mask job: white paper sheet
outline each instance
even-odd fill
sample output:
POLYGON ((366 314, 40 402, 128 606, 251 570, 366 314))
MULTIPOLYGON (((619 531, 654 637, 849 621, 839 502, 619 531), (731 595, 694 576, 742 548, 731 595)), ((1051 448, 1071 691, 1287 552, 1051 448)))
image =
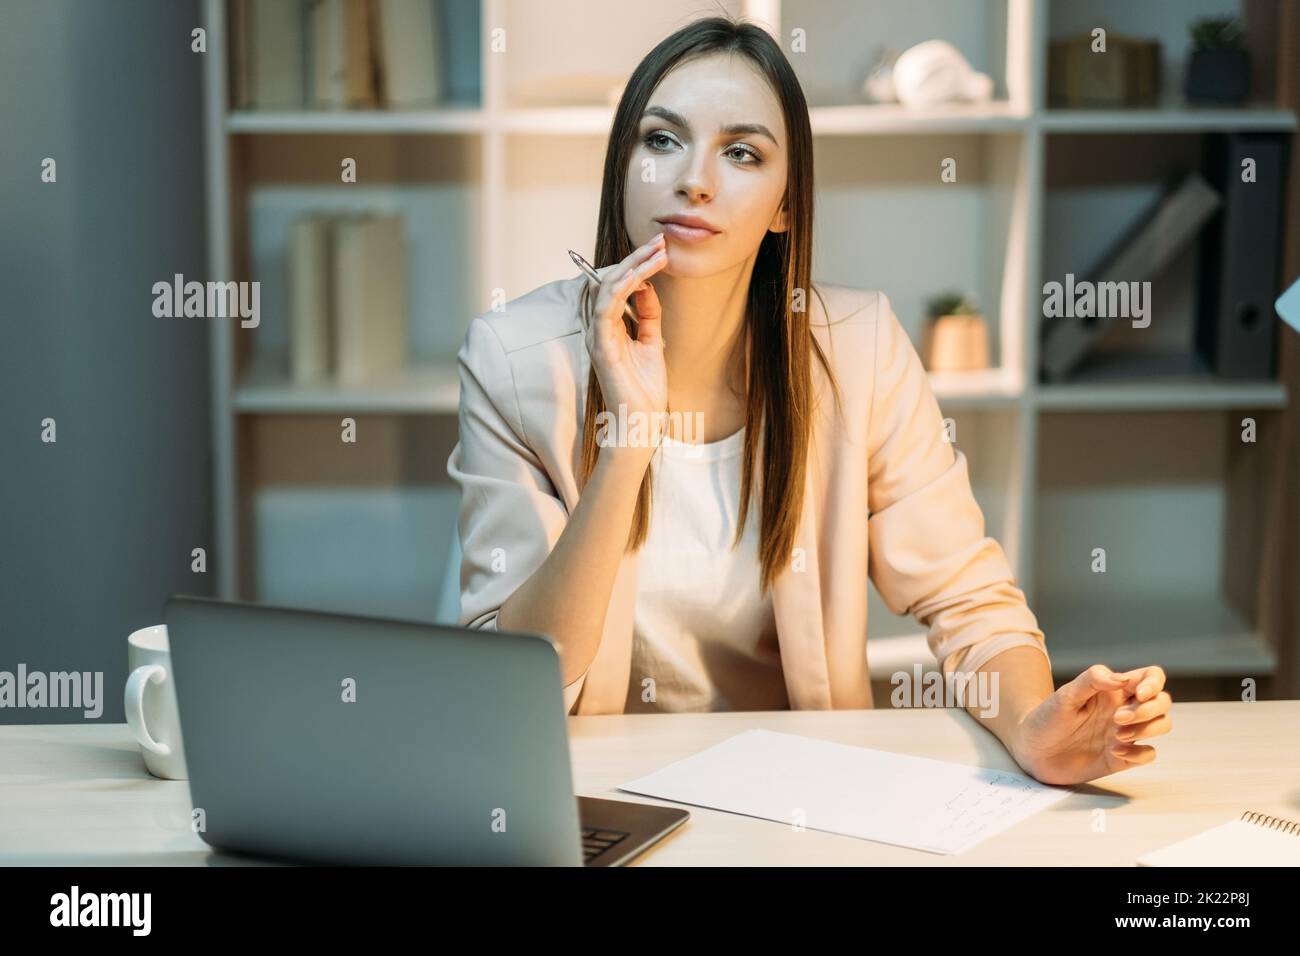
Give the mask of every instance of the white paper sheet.
POLYGON ((617 788, 622 791, 762 818, 777 822, 941 854, 958 854, 1071 794, 1069 789, 1047 786, 1023 774, 957 764, 824 741, 807 737, 757 729, 740 733, 715 746, 617 788))

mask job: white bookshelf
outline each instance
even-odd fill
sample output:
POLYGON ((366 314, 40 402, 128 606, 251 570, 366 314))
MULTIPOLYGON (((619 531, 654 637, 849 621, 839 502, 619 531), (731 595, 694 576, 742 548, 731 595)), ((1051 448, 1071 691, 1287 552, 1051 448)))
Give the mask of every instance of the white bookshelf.
POLYGON ((251 414, 414 414, 455 415, 458 407, 459 381, 455 366, 444 361, 413 364, 404 370, 374 379, 363 384, 347 385, 322 384, 297 385, 286 382, 283 371, 288 359, 272 355, 253 364, 232 395, 235 412, 251 414))
MULTIPOLYGON (((1224 382, 1191 374, 1039 385, 1036 372, 1041 286, 1063 260, 1085 262, 1115 216, 1134 209, 1142 197, 1086 181, 1057 190, 1050 181, 1065 148, 1104 151, 1124 136, 1153 146, 1152 175, 1174 145, 1217 130, 1295 130, 1296 114, 1265 104, 1233 109, 1196 109, 1177 104, 1142 110, 1058 110, 1045 106, 1048 38, 1078 32, 1081 5, 1123 32, 1162 37, 1168 58, 1179 49, 1185 19, 1237 8, 1233 0, 1190 0, 1185 9, 1151 4, 1137 13, 1116 0, 1073 6, 1044 0, 883 0, 863 5, 817 0, 727 0, 720 6, 764 24, 780 39, 802 27, 814 55, 789 53, 809 100, 817 161, 816 279, 884 289, 918 345, 924 299, 954 286, 974 295, 989 320, 994 367, 976 373, 930 375, 944 412, 955 419, 989 533, 1001 542, 1044 628, 1060 677, 1098 659, 1121 667, 1145 656, 1187 676, 1268 676, 1277 660, 1263 635, 1229 602, 1219 581, 1229 561, 1222 522, 1197 524, 1205 508, 1222 518, 1235 453, 1216 438, 1236 415, 1276 413, 1289 399, 1278 382, 1224 382), (996 81, 993 103, 918 111, 857 102, 862 75, 882 43, 901 48, 934 35, 950 40, 996 81), (1127 436, 1104 450, 1109 471, 1072 481, 1053 464, 1094 453, 1078 444, 1110 429, 1123 437, 1136 415, 1147 427, 1202 436, 1187 476, 1160 471, 1127 436), (1145 603, 1122 587, 1108 596, 1105 577, 1086 570, 1097 510, 1131 515, 1130 526, 1107 527, 1107 553, 1161 563, 1162 596, 1145 603), (1163 519, 1195 529, 1176 538, 1182 553, 1164 554, 1140 506, 1154 493, 1163 519), (1101 211, 1094 234, 1058 229, 1060 217, 1094 200, 1101 211), (939 161, 958 158, 958 183, 939 183, 939 161), (1062 562, 1072 545, 1086 555, 1073 570, 1062 562)), ((573 271, 564 249, 591 251, 611 104, 597 93, 563 97, 563 65, 617 78, 659 39, 715 5, 677 0, 593 16, 586 0, 481 0, 480 101, 421 111, 236 111, 227 105, 225 0, 205 0, 209 243, 212 275, 249 279, 259 254, 251 208, 274 204, 276 191, 337 189, 410 190, 437 221, 418 271, 441 305, 412 317, 415 359, 411 370, 364 387, 295 387, 287 381, 282 316, 270 316, 258 330, 212 326, 217 592, 227 598, 257 599, 261 584, 244 566, 258 545, 259 494, 294 487, 248 458, 313 416, 361 416, 407 432, 401 441, 454 440, 457 387, 455 349, 473 315, 490 307, 493 288, 510 298, 573 271), (362 154, 358 188, 337 183, 337 155, 362 154), (489 53, 486 34, 496 25, 507 28, 508 53, 489 53)), ((880 677, 926 651, 916 621, 891 615, 872 589, 871 668, 880 677)))
POLYGON ((1296 117, 1292 111, 1247 106, 1237 109, 1217 109, 1189 108, 1182 105, 1172 104, 1160 109, 1106 110, 1056 109, 1047 110, 1037 117, 1034 125, 1044 132, 1091 132, 1106 133, 1133 132, 1152 133, 1218 131, 1285 131, 1295 129, 1296 117))
POLYGON ((488 115, 479 107, 465 107, 415 111, 258 111, 250 110, 232 111, 225 117, 226 132, 253 134, 259 133, 276 134, 296 133, 383 134, 483 133, 488 129, 488 115))

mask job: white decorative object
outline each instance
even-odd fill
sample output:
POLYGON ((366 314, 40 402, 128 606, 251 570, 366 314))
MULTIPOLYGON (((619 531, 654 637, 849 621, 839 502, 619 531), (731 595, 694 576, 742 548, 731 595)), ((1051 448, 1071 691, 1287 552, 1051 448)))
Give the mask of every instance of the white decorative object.
POLYGON ((898 102, 893 79, 893 69, 898 57, 898 51, 891 48, 885 48, 869 72, 864 82, 863 90, 868 99, 880 103, 898 102))
POLYGON ((935 39, 925 41, 906 50, 897 59, 892 69, 893 86, 899 102, 907 106, 922 107, 954 102, 984 102, 992 99, 993 81, 989 75, 975 71, 961 53, 949 42, 935 39))

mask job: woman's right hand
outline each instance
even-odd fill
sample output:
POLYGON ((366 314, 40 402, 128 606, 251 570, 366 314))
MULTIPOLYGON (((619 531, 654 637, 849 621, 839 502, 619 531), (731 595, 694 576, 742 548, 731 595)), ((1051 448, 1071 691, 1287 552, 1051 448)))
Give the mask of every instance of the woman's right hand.
POLYGON ((620 406, 624 406, 631 422, 633 413, 643 413, 650 422, 667 408, 667 377, 661 326, 661 306, 649 278, 667 265, 666 240, 660 234, 603 273, 594 298, 593 319, 586 331, 586 343, 608 411, 618 420, 620 406), (638 319, 636 339, 629 334, 624 319, 624 304, 632 294, 638 319))

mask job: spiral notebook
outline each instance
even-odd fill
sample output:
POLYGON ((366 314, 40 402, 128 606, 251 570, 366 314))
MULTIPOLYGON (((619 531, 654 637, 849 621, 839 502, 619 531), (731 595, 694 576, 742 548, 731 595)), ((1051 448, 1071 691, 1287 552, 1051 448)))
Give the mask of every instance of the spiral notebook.
POLYGON ((1144 866, 1300 866, 1300 822, 1274 817, 1247 810, 1238 820, 1234 820, 1138 858, 1137 865, 1144 866))

